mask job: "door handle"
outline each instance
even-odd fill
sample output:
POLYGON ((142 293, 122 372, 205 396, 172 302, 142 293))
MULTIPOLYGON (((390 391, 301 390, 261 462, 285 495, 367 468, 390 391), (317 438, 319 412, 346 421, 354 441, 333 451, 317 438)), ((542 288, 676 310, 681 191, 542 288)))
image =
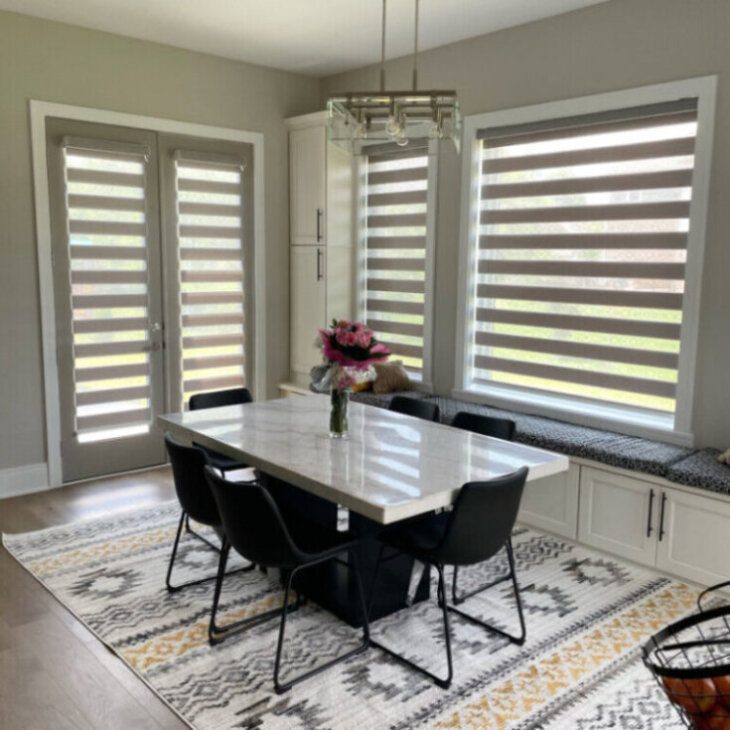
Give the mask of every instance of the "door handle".
POLYGON ((321 281, 323 279, 323 275, 321 263, 322 259, 322 250, 319 248, 317 248, 317 281, 321 281))
POLYGON ((663 492, 662 495, 660 515, 660 522, 658 540, 661 542, 665 534, 664 526, 665 516, 665 508, 667 499, 666 492, 663 492))
POLYGON ((319 242, 322 240, 321 225, 321 221, 323 213, 322 209, 318 208, 316 210, 316 241, 319 242))
POLYGON ((142 350, 144 352, 158 351, 164 344, 159 342, 156 337, 157 334, 162 332, 164 328, 161 322, 155 322, 151 324, 149 329, 150 337, 147 344, 143 345, 142 350))
POLYGON ((654 499, 655 501, 655 492, 653 488, 650 491, 649 505, 647 526, 646 535, 647 539, 651 536, 653 529, 652 522, 654 499))

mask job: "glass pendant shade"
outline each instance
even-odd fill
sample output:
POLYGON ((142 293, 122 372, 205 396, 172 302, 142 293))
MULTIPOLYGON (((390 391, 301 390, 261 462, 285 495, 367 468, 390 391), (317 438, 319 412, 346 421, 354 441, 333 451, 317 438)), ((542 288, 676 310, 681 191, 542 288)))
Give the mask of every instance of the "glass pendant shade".
POLYGON ((461 127, 458 100, 454 91, 419 91, 401 92, 349 92, 332 96, 328 102, 328 132, 330 140, 357 153, 361 142, 393 142, 406 147, 410 139, 430 138, 452 140, 458 151, 461 127))

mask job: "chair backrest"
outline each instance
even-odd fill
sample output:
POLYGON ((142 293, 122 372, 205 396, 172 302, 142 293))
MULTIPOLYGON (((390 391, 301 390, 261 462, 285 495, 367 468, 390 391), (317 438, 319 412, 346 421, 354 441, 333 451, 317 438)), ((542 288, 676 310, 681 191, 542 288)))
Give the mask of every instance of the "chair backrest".
POLYGON ((452 423, 453 427, 471 431, 483 435, 510 441, 513 440, 516 426, 514 421, 508 419, 492 417, 463 411, 459 411, 455 416, 452 423))
POLYGON ((219 511, 225 535, 235 550, 248 560, 264 567, 292 568, 304 561, 303 555, 293 541, 279 510, 273 498, 264 486, 254 483, 236 483, 228 481, 217 474, 209 465, 205 470, 206 477, 219 511))
POLYGON ((219 526, 221 522, 217 507, 206 479, 204 469, 208 462, 205 452, 198 447, 180 444, 167 432, 164 437, 166 449, 169 455, 173 474, 174 483, 178 499, 182 508, 192 519, 203 524, 211 526, 219 526))
POLYGON ((441 545, 434 551, 438 561, 448 565, 470 565, 488 560, 502 548, 510 537, 516 520, 528 470, 526 466, 517 471, 489 481, 468 483, 463 486, 454 505, 441 545))
POLYGON ((438 422, 440 419, 440 410, 437 404, 424 400, 420 400, 401 395, 393 397, 389 405, 389 410, 397 412, 430 421, 438 422))
POLYGON ((251 403, 253 400, 251 393, 246 387, 201 393, 191 396, 189 400, 189 410, 199 410, 218 407, 251 403))

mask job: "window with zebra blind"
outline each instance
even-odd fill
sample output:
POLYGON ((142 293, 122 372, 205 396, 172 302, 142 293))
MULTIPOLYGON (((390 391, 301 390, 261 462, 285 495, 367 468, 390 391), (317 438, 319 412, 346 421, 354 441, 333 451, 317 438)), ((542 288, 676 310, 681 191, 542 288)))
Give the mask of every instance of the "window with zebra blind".
POLYGON ((182 386, 180 407, 185 407, 195 393, 243 386, 246 381, 244 256, 243 161, 214 154, 179 150, 174 153, 179 269, 180 350, 179 354, 182 386))
POLYGON ((472 121, 473 149, 469 217, 463 388, 468 391, 531 403, 543 409, 566 410, 677 431, 676 415, 689 412, 687 378, 695 354, 690 320, 696 316, 702 244, 704 200, 696 201, 697 189, 706 190, 706 159, 699 160, 699 97, 688 97, 514 124, 489 124, 488 114, 472 121))
POLYGON ((146 183, 149 149, 140 145, 110 144, 66 137, 63 147, 70 268, 75 404, 75 430, 80 443, 146 432, 150 429, 151 371, 148 330, 148 234, 146 183))
POLYGON ((429 296, 431 271, 431 243, 433 206, 431 184, 435 164, 426 146, 403 150, 395 145, 379 146, 368 149, 361 167, 360 199, 361 203, 360 309, 367 324, 392 351, 392 360, 401 359, 412 379, 426 383, 430 382, 430 331, 431 321, 429 296))

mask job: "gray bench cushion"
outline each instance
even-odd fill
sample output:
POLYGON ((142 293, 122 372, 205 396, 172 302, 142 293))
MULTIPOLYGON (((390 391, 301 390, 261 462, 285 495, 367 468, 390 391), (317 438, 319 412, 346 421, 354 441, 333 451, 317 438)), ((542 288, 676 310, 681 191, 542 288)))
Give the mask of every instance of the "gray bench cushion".
POLYGON ((709 448, 697 452, 670 467, 668 471, 667 478, 671 481, 689 486, 693 486, 720 493, 730 495, 730 466, 717 462, 717 456, 721 451, 709 448))
POLYGON ((666 477, 669 466, 693 453, 691 449, 651 440, 572 424, 543 417, 533 416, 440 396, 430 396, 440 406, 442 422, 450 424, 457 412, 465 411, 514 420, 516 424, 516 441, 568 455, 586 458, 617 467, 666 477))

